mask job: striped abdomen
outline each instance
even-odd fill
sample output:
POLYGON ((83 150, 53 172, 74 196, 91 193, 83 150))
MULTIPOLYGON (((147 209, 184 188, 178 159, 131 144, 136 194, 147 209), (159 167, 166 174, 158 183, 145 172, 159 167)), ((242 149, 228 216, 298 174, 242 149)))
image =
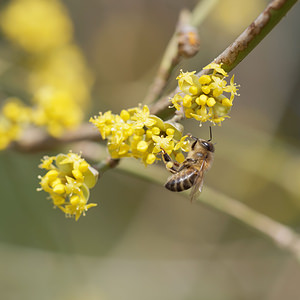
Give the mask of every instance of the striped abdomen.
POLYGON ((192 187, 193 186, 198 175, 199 170, 198 170, 194 168, 187 168, 189 169, 185 169, 180 172, 173 175, 169 178, 165 185, 165 187, 171 191, 178 192, 180 192, 188 189, 192 187))

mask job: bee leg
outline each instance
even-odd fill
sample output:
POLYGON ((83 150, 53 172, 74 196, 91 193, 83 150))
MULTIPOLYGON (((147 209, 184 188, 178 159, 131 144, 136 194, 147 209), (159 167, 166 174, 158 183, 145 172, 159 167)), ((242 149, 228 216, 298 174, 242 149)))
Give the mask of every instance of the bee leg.
POLYGON ((198 160, 191 158, 187 158, 186 161, 194 164, 198 162, 198 160))
POLYGON ((195 147, 195 146, 197 143, 199 139, 195 137, 190 134, 188 134, 186 135, 195 141, 192 143, 191 147, 192 151, 195 147))
POLYGON ((170 156, 166 153, 164 149, 162 149, 162 158, 164 163, 166 167, 170 172, 175 174, 176 173, 179 171, 180 165, 178 162, 174 162, 170 156))

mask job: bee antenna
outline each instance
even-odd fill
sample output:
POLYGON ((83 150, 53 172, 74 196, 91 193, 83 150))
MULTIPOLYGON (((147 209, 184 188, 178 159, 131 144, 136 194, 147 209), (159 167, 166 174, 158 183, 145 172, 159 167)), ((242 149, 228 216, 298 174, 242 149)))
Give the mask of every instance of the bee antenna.
POLYGON ((211 126, 209 126, 210 132, 210 138, 206 141, 210 142, 212 139, 212 130, 211 126))

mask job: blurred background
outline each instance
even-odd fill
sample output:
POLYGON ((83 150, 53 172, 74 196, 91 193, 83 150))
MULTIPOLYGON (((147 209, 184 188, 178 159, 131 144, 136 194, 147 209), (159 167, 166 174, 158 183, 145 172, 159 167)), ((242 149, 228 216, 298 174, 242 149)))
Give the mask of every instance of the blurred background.
MULTIPOLYGON (((44 155, 73 149, 70 144, 49 153, 24 154, 6 149, 0 153, 0 182, 2 214, 0 220, 0 299, 74 299, 128 300, 143 299, 181 300, 204 299, 220 300, 249 299, 299 299, 300 263, 292 255, 277 247, 263 235, 230 217, 203 205, 191 204, 189 200, 158 186, 121 174, 117 169, 107 172, 91 192, 91 201, 99 204, 77 222, 66 218, 60 211, 53 209, 44 192, 37 193, 40 158, 44 155)), ((213 137, 216 147, 214 165, 205 178, 205 184, 300 232, 300 105, 298 89, 300 83, 299 70, 300 63, 299 20, 300 7, 298 3, 276 27, 233 72, 240 90, 229 119, 222 126, 213 128, 213 137)), ((180 10, 184 8, 192 9, 198 1, 143 0, 111 1, 105 0, 64 0, 63 3, 73 23, 76 43, 81 48, 93 80, 91 100, 85 119, 109 109, 118 114, 123 109, 135 106, 142 101, 155 75, 166 46, 174 31, 180 10)), ((232 42, 257 16, 269 2, 261 0, 247 1, 221 0, 199 29, 201 44, 199 53, 191 59, 182 61, 174 73, 165 92, 172 91, 176 86, 175 78, 180 69, 199 71, 232 42)), ((206 124, 200 128, 196 122, 189 120, 184 122, 186 132, 207 139, 209 131, 206 124)), ((8 41, 1 35, 1 49, 11 49, 8 41)), ((2 1, 2 9, 12 1, 2 1)), ((167 179, 168 172, 162 169, 167 179)))

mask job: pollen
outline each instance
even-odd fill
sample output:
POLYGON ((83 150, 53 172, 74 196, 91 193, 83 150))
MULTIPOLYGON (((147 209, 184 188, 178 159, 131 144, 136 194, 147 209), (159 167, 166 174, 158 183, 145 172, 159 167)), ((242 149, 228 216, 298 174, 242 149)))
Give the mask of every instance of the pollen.
POLYGON ((171 162, 167 162, 166 165, 167 168, 170 169, 173 167, 173 162, 169 161, 171 162))
POLYGON ((177 162, 182 163, 185 159, 184 155, 182 153, 178 153, 175 158, 177 162))

